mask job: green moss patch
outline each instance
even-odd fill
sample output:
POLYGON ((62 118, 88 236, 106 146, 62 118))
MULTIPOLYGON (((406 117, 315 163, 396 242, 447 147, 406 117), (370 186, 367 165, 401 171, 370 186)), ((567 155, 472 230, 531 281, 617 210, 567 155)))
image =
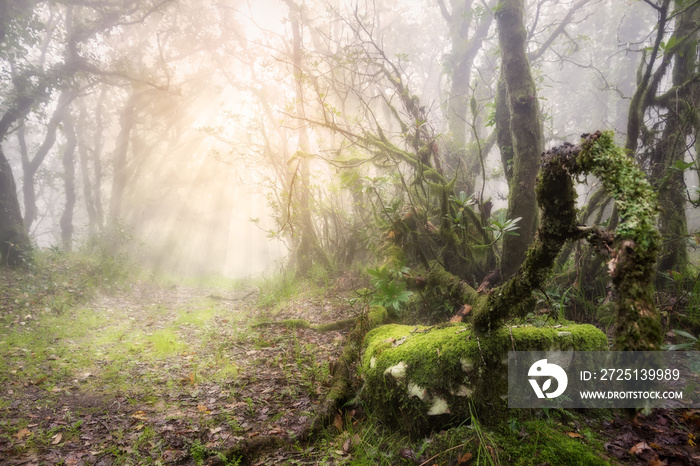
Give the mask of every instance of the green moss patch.
POLYGON ((574 350, 586 351, 607 350, 608 344, 605 334, 591 325, 567 325, 556 328, 524 326, 504 327, 494 331, 486 338, 473 333, 470 324, 456 323, 431 327, 396 325, 385 325, 370 331, 365 338, 361 371, 364 378, 363 398, 372 410, 384 419, 392 421, 410 431, 419 431, 457 419, 465 419, 470 416, 469 403, 477 401, 481 406, 504 407, 507 393, 507 354, 509 350, 527 351, 574 350))
POLYGON ((597 440, 590 429, 584 429, 581 433, 572 432, 550 420, 532 420, 520 424, 516 422, 508 429, 496 431, 487 431, 477 424, 453 428, 433 437, 425 454, 436 458, 429 464, 455 464, 461 458, 470 457, 473 464, 503 464, 524 466, 551 465, 606 465, 613 464, 606 457, 601 442, 597 440))

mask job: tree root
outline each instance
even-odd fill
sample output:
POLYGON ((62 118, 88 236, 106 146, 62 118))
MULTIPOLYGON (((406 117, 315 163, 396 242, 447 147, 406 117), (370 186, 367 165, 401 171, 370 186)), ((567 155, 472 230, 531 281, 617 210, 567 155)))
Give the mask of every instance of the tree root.
POLYGON ((345 329, 350 327, 358 321, 358 317, 351 317, 353 318, 343 319, 338 321, 322 324, 313 324, 303 319, 287 319, 279 321, 263 321, 252 325, 253 328, 262 327, 282 326, 291 329, 304 328, 313 330, 319 332, 325 332, 345 329))
POLYGON ((226 457, 231 459, 240 457, 249 462, 267 448, 277 448, 297 442, 305 442, 325 427, 331 424, 340 405, 353 394, 352 374, 361 354, 363 339, 368 331, 389 321, 387 312, 382 306, 372 306, 358 317, 327 324, 313 325, 302 319, 290 319, 277 322, 260 322, 255 327, 282 325, 292 328, 308 328, 318 331, 336 330, 347 325, 356 324, 348 336, 340 356, 331 366, 332 381, 330 389, 318 407, 313 418, 299 431, 295 435, 266 436, 256 437, 244 440, 225 453, 226 457))

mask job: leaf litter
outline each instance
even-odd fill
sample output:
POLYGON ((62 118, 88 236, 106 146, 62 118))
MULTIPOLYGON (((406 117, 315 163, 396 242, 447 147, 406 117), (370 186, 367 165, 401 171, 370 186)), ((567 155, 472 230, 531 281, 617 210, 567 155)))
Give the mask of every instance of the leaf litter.
MULTIPOLYGON (((0 317, 6 317, 0 340, 3 369, 0 393, 0 456, 7 465, 63 464, 67 465, 164 464, 203 464, 193 453, 199 445, 212 453, 225 450, 247 440, 270 436, 285 436, 302 430, 313 416, 314 411, 328 388, 330 363, 338 356, 345 335, 341 332, 317 332, 304 328, 291 329, 280 326, 252 327, 257 321, 270 319, 266 312, 254 307, 250 289, 221 296, 221 292, 182 286, 167 287, 150 283, 135 283, 125 290, 95 296, 86 306, 82 316, 71 309, 57 316, 68 325, 89 319, 84 331, 49 337, 44 348, 33 344, 29 336, 58 319, 42 300, 4 299, 0 317)), ((696 435, 700 435, 700 410, 657 410, 633 423, 621 418, 603 422, 600 433, 608 439, 605 448, 611 457, 624 464, 674 465, 700 464, 696 435)), ((276 313, 275 320, 300 318, 319 323, 347 318, 350 311, 341 303, 330 303, 322 297, 295 301, 276 313)), ((261 453, 254 464, 315 464, 313 446, 307 447, 305 456, 290 447, 261 453)), ((360 437, 347 431, 344 418, 339 415, 332 421, 339 437, 337 456, 349 459, 351 451, 361 443, 360 437)), ((471 452, 455 458, 456 464, 472 464, 471 452)), ((425 460, 408 448, 402 457, 419 462, 425 460)), ((583 442, 587 439, 572 430, 562 434, 583 442)), ((215 465, 217 458, 212 455, 204 460, 215 465)))
MULTIPOLYGON (((236 299, 250 294, 250 290, 231 292, 223 299, 213 299, 211 290, 183 287, 167 287, 150 283, 134 283, 124 290, 98 295, 84 306, 91 315, 91 325, 64 338, 56 338, 50 350, 36 351, 11 344, 22 339, 16 332, 29 333, 44 325, 40 314, 32 322, 33 327, 11 325, 0 333, 0 352, 7 367, 17 368, 7 373, 0 392, 0 455, 7 464, 38 464, 97 465, 158 463, 165 464, 202 464, 193 454, 195 447, 204 446, 210 455, 207 461, 217 462, 213 452, 226 450, 253 437, 294 434, 305 428, 330 383, 329 364, 339 354, 344 334, 336 331, 324 332, 280 327, 252 328, 253 323, 266 316, 248 300, 236 299)), ((280 313, 317 322, 335 319, 340 312, 337 305, 330 314, 327 302, 308 301, 295 303, 280 313)), ((296 450, 274 452, 274 462, 283 462, 299 456, 296 450)), ((60 318, 79 321, 81 317, 69 309, 60 318)))

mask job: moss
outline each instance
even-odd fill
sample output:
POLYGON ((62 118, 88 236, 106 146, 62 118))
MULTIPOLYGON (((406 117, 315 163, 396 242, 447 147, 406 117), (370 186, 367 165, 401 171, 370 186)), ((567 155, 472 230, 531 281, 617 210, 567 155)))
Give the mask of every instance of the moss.
MULTIPOLYGON (((547 421, 529 421, 524 423, 522 431, 529 434, 524 441, 519 442, 515 441, 499 443, 505 449, 500 458, 509 464, 525 465, 560 464, 608 465, 612 463, 604 457, 602 448, 597 451, 584 440, 571 437, 547 421)), ((520 432, 517 439, 520 440, 520 432)))
POLYGON ((488 302, 477 307, 473 315, 475 329, 483 333, 493 330, 507 317, 529 312, 527 304, 531 298, 532 291, 542 286, 559 252, 566 241, 583 237, 577 227, 572 176, 591 173, 601 179, 604 187, 614 200, 619 214, 619 223, 615 232, 614 249, 609 265, 612 281, 619 297, 616 303, 617 316, 615 349, 643 351, 659 349, 662 333, 659 316, 654 304, 652 282, 660 238, 655 226, 657 209, 656 194, 643 173, 635 164, 614 142, 612 132, 597 132, 585 136, 580 146, 565 144, 544 153, 541 159, 542 166, 536 189, 538 202, 542 210, 542 223, 535 240, 528 250, 524 264, 510 280, 490 294, 488 302))
MULTIPOLYGON (((517 465, 521 466, 549 464, 554 465, 582 464, 589 465, 607 465, 612 463, 606 458, 602 443, 594 438, 593 432, 589 432, 581 438, 572 438, 565 432, 563 427, 555 424, 550 420, 525 421, 516 431, 507 428, 497 431, 487 430, 477 424, 452 428, 433 437, 426 452, 426 456, 440 455, 434 459, 436 464, 456 464, 464 454, 471 453, 479 464, 488 454, 483 444, 484 440, 495 448, 501 464, 517 465)), ((485 463, 490 463, 486 458, 485 463)))
POLYGON ((514 315, 524 315, 533 309, 532 291, 540 288, 544 285, 556 258, 565 242, 576 234, 576 225, 575 192, 567 164, 572 159, 567 145, 561 150, 554 149, 545 153, 542 158, 542 169, 539 175, 536 188, 537 200, 542 212, 542 221, 536 237, 527 252, 523 265, 509 281, 494 290, 488 297, 488 302, 479 304, 474 313, 474 328, 483 333, 487 332, 499 326, 502 320, 514 315))
POLYGON ((287 319, 281 321, 281 324, 290 329, 301 328, 310 328, 311 324, 305 320, 301 319, 287 319))
POLYGON ((620 350, 648 351, 659 349, 662 338, 662 331, 659 315, 654 304, 652 283, 656 258, 659 250, 660 235, 656 229, 657 199, 656 194, 643 173, 635 164, 634 159, 627 157, 621 149, 615 145, 612 132, 598 132, 586 137, 581 145, 581 152, 577 159, 580 172, 591 173, 600 178, 605 188, 615 200, 620 219, 615 235, 615 248, 610 266, 612 280, 618 294, 615 349, 620 350))
POLYGON ((388 314, 386 309, 382 306, 378 305, 373 305, 375 306, 371 306, 367 315, 368 327, 371 329, 379 325, 380 325, 388 320, 388 314))
POLYGON ((566 325, 559 328, 523 326, 495 329, 488 338, 482 338, 472 332, 469 324, 458 323, 427 327, 423 326, 385 325, 368 332, 364 341, 365 349, 361 370, 365 383, 362 395, 372 410, 382 418, 390 420, 410 431, 418 432, 437 424, 443 424, 451 418, 463 419, 469 416, 469 400, 475 401, 482 406, 489 405, 503 407, 507 388, 507 353, 514 348, 519 351, 574 349, 592 351, 607 350, 607 338, 602 332, 590 325, 566 325))

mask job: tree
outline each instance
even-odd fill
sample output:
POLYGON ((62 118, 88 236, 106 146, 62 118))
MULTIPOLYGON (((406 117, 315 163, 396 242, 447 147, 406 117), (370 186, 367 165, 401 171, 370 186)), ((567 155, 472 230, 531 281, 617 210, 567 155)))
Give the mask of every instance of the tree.
POLYGON ((532 242, 537 226, 537 213, 534 187, 539 157, 543 148, 543 138, 536 86, 531 74, 526 51, 527 31, 525 25, 525 0, 504 0, 499 3, 496 17, 501 55, 502 79, 505 87, 509 113, 509 128, 498 127, 498 131, 508 131, 511 136, 504 139, 512 141, 513 154, 513 168, 509 196, 508 217, 512 219, 520 219, 518 235, 509 235, 504 238, 502 272, 506 278, 516 271, 524 259, 528 245, 532 242))
MULTIPOLYGON (((67 108, 67 103, 75 97, 71 93, 78 81, 78 75, 91 75, 127 77, 122 71, 106 71, 81 54, 83 45, 99 34, 121 25, 140 23, 171 0, 164 0, 155 4, 135 3, 126 8, 106 2, 98 2, 87 5, 74 6, 70 3, 60 4, 47 15, 41 3, 21 2, 21 6, 3 6, 8 14, 2 18, 0 25, 1 58, 12 72, 10 86, 4 88, 2 94, 4 113, 0 121, 0 141, 4 141, 14 124, 21 124, 37 105, 47 102, 54 90, 62 91, 55 119, 49 123, 44 143, 34 159, 25 158, 29 169, 25 175, 25 199, 29 208, 27 226, 33 221, 33 176, 54 142, 57 126, 67 108), (38 62, 33 61, 30 51, 40 43, 38 32, 45 26, 49 29, 57 27, 55 23, 62 16, 64 20, 62 25, 66 33, 65 42, 61 44, 61 53, 48 53, 48 45, 54 38, 48 32, 39 46, 40 58, 38 62), (80 25, 75 28, 73 18, 74 8, 82 13, 80 25), (48 17, 49 25, 42 24, 42 19, 48 17), (61 12, 54 16, 53 11, 61 12)), ((5 156, 0 153, 0 165, 3 169, 0 187, 0 204, 4 210, 0 227, 0 248, 3 264, 17 265, 27 259, 31 244, 26 231, 20 232, 18 228, 23 223, 12 172, 5 156)))
POLYGON ((686 157, 692 146, 692 140, 697 136, 698 104, 700 97, 700 73, 697 68, 697 53, 700 23, 700 6, 693 2, 676 1, 672 10, 670 0, 657 3, 648 2, 657 12, 659 17, 658 28, 654 44, 649 53, 644 53, 639 70, 639 83, 630 104, 630 108, 626 148, 633 153, 640 149, 640 159, 647 165, 659 191, 660 207, 660 229, 664 237, 659 264, 659 271, 685 272, 688 264, 686 241, 688 232, 685 208, 688 195, 683 172, 693 164, 686 161, 686 157), (664 79, 670 73, 670 88, 662 92, 664 79), (665 33, 673 21, 675 25, 671 34, 665 33))
MULTIPOLYGON (((29 66, 17 71, 12 77, 11 90, 3 102, 4 112, 0 118, 0 262, 4 265, 17 266, 28 261, 32 242, 24 228, 12 169, 2 149, 2 145, 12 127, 27 116, 34 105, 48 95, 46 78, 29 66)), ((28 33, 30 45, 37 27, 31 4, 20 2, 19 4, 3 2, 0 24, 0 57, 4 62, 14 55, 23 53, 22 33, 28 33)))

